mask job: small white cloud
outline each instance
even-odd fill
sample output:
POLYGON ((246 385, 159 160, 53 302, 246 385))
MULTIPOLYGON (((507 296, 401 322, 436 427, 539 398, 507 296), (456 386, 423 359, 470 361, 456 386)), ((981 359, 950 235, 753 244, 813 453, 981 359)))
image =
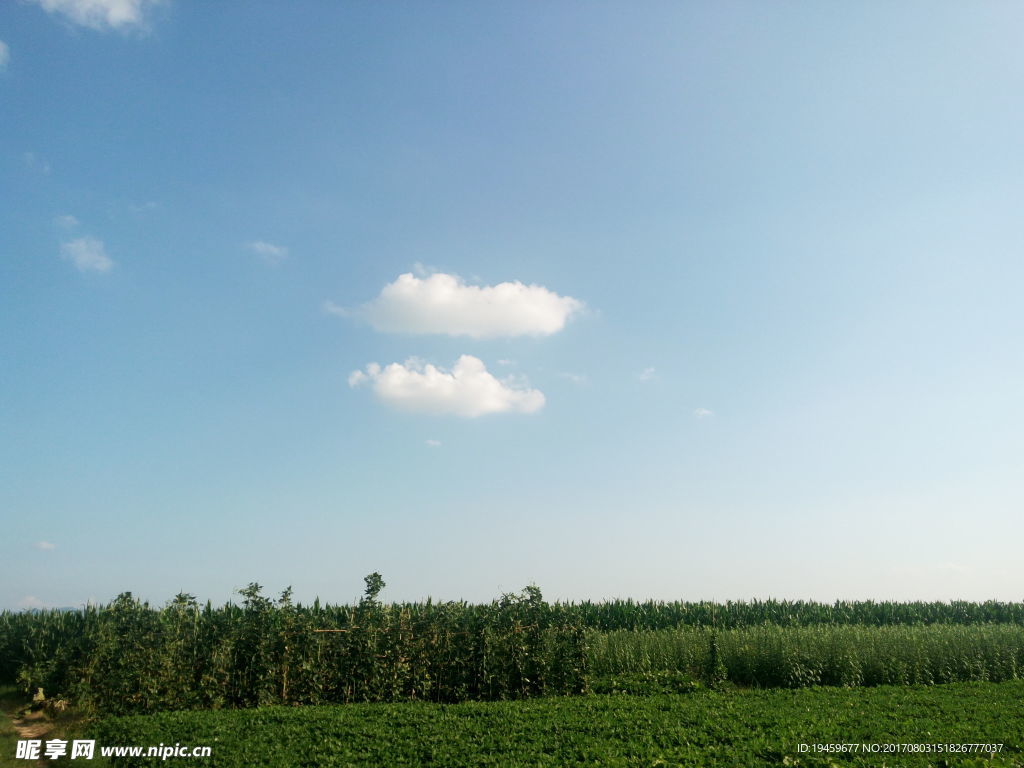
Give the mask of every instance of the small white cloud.
POLYGON ((79 222, 77 218, 70 214, 66 214, 55 217, 54 224, 59 227, 65 229, 72 229, 78 226, 79 222))
POLYGON ((655 367, 646 367, 642 372, 638 374, 639 381, 648 381, 653 380, 656 376, 655 367))
POLYGON ((128 203, 128 210, 134 214, 141 214, 156 210, 161 206, 157 201, 148 201, 143 203, 128 203))
POLYGON ((164 0, 34 0, 48 13, 58 15, 75 24, 96 30, 112 29, 117 30, 144 29, 148 23, 147 15, 150 9, 162 3, 164 0))
POLYGON ((246 248, 255 253, 266 263, 272 265, 277 265, 283 262, 288 257, 289 253, 288 248, 263 241, 253 241, 246 244, 246 248))
POLYGON ((973 566, 965 565, 958 563, 948 562, 950 563, 945 563, 939 566, 939 570, 941 570, 963 575, 972 574, 976 570, 973 566))
POLYGON ((505 366, 510 366, 515 365, 515 361, 508 359, 499 359, 497 362, 498 365, 505 366))
POLYGON ((426 445, 430 447, 439 447, 442 445, 441 441, 433 439, 427 439, 425 442, 426 445))
POLYGON ((325 313, 344 317, 348 317, 352 315, 352 311, 329 300, 325 300, 322 305, 322 308, 325 313))
POLYGON ((557 373, 558 377, 568 380, 578 385, 587 384, 589 380, 586 375, 567 372, 557 373))
POLYGON ((23 153, 23 160, 26 166, 31 169, 47 175, 51 172, 51 167, 48 161, 38 156, 32 151, 23 153))
POLYGON ((703 407, 699 407, 692 412, 697 419, 702 419, 710 417, 714 415, 713 411, 703 407))
POLYGON ((353 315, 363 317, 378 331, 395 333, 440 334, 478 338, 508 337, 525 335, 544 336, 560 331, 571 316, 584 308, 583 302, 569 296, 562 296, 539 285, 527 285, 517 281, 488 286, 469 285, 456 275, 437 273, 422 277, 406 272, 383 288, 377 298, 353 311, 353 315))
POLYGON ((34 544, 35 548, 40 550, 47 551, 51 551, 56 549, 56 545, 48 541, 39 541, 34 544))
POLYGON ((469 355, 461 355, 450 372, 413 358, 402 364, 394 363, 382 368, 378 363, 370 363, 364 371, 353 371, 348 380, 351 388, 371 383, 375 395, 381 402, 403 410, 442 414, 450 414, 471 418, 493 413, 509 412, 534 413, 545 405, 545 396, 538 390, 528 388, 517 382, 501 381, 488 372, 482 360, 469 355))
POLYGON ((0 40, 0 72, 4 71, 9 63, 10 57, 9 46, 4 42, 0 40))
POLYGON ((18 602, 18 607, 21 609, 44 609, 48 607, 44 602, 37 597, 32 595, 27 595, 18 602))
POLYGON ((106 253, 103 242, 96 238, 90 237, 84 237, 61 243, 61 253, 62 257, 72 262, 78 270, 83 272, 88 271, 107 272, 115 265, 106 253))

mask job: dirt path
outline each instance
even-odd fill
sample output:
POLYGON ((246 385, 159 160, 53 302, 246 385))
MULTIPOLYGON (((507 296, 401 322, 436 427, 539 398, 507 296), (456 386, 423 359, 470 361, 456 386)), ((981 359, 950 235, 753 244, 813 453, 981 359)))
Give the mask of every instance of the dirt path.
POLYGON ((41 760, 32 762, 24 760, 15 760, 17 740, 36 739, 44 740, 54 727, 54 723, 41 711, 30 711, 26 709, 26 701, 12 688, 0 691, 0 757, 0 768, 18 765, 22 766, 47 765, 47 761, 41 760))
POLYGON ((22 715, 11 720, 19 739, 43 739, 52 731, 54 726, 53 722, 49 720, 43 712, 27 712, 22 715))

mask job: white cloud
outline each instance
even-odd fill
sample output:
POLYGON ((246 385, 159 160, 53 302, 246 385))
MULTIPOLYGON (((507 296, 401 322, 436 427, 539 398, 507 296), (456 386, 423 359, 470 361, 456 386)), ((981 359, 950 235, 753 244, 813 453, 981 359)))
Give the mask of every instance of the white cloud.
POLYGON ((327 299, 322 306, 324 312, 335 315, 344 317, 348 317, 352 315, 352 311, 327 299))
POLYGON ((56 217, 53 222, 59 227, 66 229, 71 229, 76 227, 80 224, 76 217, 70 214, 65 214, 56 217))
POLYGON ((18 607, 22 609, 44 609, 48 607, 44 602, 37 597, 32 595, 28 595, 19 600, 18 607))
POLYGON ((289 253, 288 248, 263 241, 253 241, 246 244, 246 248, 257 254, 266 264, 275 265, 282 263, 288 257, 289 253))
POLYGON ((84 237, 61 243, 61 253, 62 257, 72 262, 79 271, 88 271, 107 272, 113 267, 114 263, 106 253, 103 242, 93 237, 84 237))
POLYGON ((558 377, 568 380, 578 385, 587 384, 589 380, 587 376, 583 374, 579 374, 568 372, 557 373, 558 377))
POLYGON ((29 151, 24 153, 23 154, 23 159, 27 167, 33 170, 37 170, 47 176, 51 171, 50 163, 44 159, 37 156, 34 152, 29 151))
POLYGON ((499 359, 497 362, 498 365, 505 366, 510 366, 515 365, 515 361, 510 359, 499 359))
POLYGON ((6 68, 10 59, 10 54, 8 45, 4 42, 0 40, 0 71, 4 71, 6 68))
POLYGON ((40 550, 47 551, 51 551, 56 549, 56 545, 48 541, 39 541, 34 544, 35 548, 40 550))
POLYGON ((426 445, 430 447, 439 447, 442 445, 441 441, 433 439, 427 439, 425 442, 426 445))
POLYGON ((653 380, 656 376, 655 367, 647 367, 638 375, 639 381, 648 381, 653 380))
POLYGON ((700 407, 695 409, 693 413, 697 419, 702 419, 710 417, 714 415, 714 412, 706 408, 700 407))
POLYGON ((164 0, 35 0, 47 13, 59 15, 75 24, 97 30, 128 30, 134 28, 145 28, 147 24, 147 14, 150 9, 162 3, 164 0))
POLYGON ((455 415, 470 418, 492 413, 509 412, 534 413, 545 405, 545 397, 540 391, 528 388, 519 382, 501 381, 488 372, 482 360, 469 355, 461 355, 450 372, 413 358, 403 364, 393 363, 382 368, 378 363, 370 363, 365 370, 353 371, 348 380, 351 388, 370 383, 377 398, 388 405, 408 411, 455 415))
POLYGON ((364 318, 378 331, 398 333, 435 334, 481 338, 528 335, 543 336, 560 331, 571 316, 584 308, 583 302, 571 297, 559 295, 539 285, 526 285, 517 281, 488 286, 469 285, 456 275, 437 273, 421 278, 412 273, 405 273, 384 287, 377 298, 350 313, 364 318))

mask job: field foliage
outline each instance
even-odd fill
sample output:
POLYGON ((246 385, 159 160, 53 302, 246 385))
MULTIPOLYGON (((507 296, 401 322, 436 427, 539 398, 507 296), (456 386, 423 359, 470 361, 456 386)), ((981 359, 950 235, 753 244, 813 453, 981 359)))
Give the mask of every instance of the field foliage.
POLYGON ((359 604, 345 609, 295 606, 288 590, 276 602, 266 598, 255 583, 243 591, 243 604, 200 608, 189 595, 180 595, 164 609, 156 610, 125 593, 105 608, 35 614, 7 614, 0 618, 0 641, 7 672, 28 693, 42 687, 47 696, 68 698, 80 708, 113 714, 196 708, 233 708, 285 704, 310 704, 410 700, 447 701, 512 698, 581 692, 585 688, 586 634, 582 626, 567 624, 547 611, 539 590, 533 587, 483 606, 449 603, 391 606, 378 604, 376 596, 383 583, 367 577, 367 594, 359 604))
POLYGON ((445 702, 510 699, 600 691, 649 689, 657 692, 687 690, 695 680, 712 687, 726 681, 756 687, 848 686, 1014 680, 1024 676, 1024 628, 1018 603, 812 603, 773 601, 742 603, 546 603, 535 586, 480 606, 462 602, 383 604, 377 598, 384 584, 379 574, 371 574, 362 600, 351 606, 298 605, 287 590, 273 601, 255 583, 241 591, 241 603, 215 608, 183 593, 159 609, 124 594, 108 605, 80 610, 0 613, 0 682, 15 682, 28 694, 42 688, 48 698, 65 698, 81 709, 108 715, 182 709, 224 709, 287 704, 413 701, 445 702), (646 629, 668 623, 671 629, 646 629))
MULTIPOLYGON (((808 768, 835 766, 961 766, 1024 767, 1024 682, 999 684, 957 684, 945 686, 702 692, 683 695, 557 697, 513 702, 467 703, 446 706, 426 703, 362 704, 343 707, 285 708, 213 712, 184 712, 111 719, 98 724, 91 735, 100 745, 177 743, 214 747, 210 760, 188 760, 189 764, 232 768, 257 765, 292 766, 427 766, 444 767, 607 766, 690 766, 702 768, 787 765, 808 768), (801 743, 918 744, 1000 742, 1003 750, 995 757, 985 754, 878 754, 816 755, 798 750, 801 743)), ((152 757, 134 764, 153 765, 152 757)))
POLYGON ((1024 679, 1024 626, 991 624, 975 626, 947 625, 897 626, 837 626, 783 627, 769 625, 722 631, 705 628, 653 631, 618 631, 591 635, 589 672, 597 678, 644 675, 665 671, 683 672, 710 682, 726 681, 745 686, 767 687, 852 686, 919 684, 926 685, 970 681, 1002 681, 1024 679))
POLYGON ((668 629, 683 627, 707 627, 731 629, 770 624, 783 627, 831 625, 881 626, 946 624, 971 625, 998 623, 1024 625, 1024 604, 995 601, 976 602, 958 601, 947 602, 937 601, 894 602, 890 601, 840 601, 825 603, 810 601, 764 600, 715 602, 651 601, 615 600, 604 602, 559 603, 552 606, 552 611, 599 631, 668 629))

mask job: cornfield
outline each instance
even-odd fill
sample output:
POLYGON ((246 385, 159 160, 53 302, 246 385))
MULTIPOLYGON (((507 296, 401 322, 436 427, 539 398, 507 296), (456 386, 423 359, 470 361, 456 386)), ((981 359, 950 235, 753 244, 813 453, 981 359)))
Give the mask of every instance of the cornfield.
POLYGON ((108 605, 76 611, 0 612, 0 682, 16 682, 28 693, 41 687, 48 698, 66 698, 81 708, 107 714, 147 713, 161 710, 242 708, 267 705, 412 700, 451 702, 583 693, 598 678, 663 672, 753 686, 861 685, 1019 679, 1024 676, 1024 603, 936 603, 760 601, 719 603, 654 602, 546 603, 535 586, 480 606, 463 602, 382 604, 376 599, 384 581, 376 574, 367 577, 364 599, 352 606, 301 605, 293 602, 290 588, 273 601, 254 583, 241 591, 242 603, 201 607, 192 595, 181 594, 159 609, 124 593, 108 605))
POLYGON ((1001 624, 966 626, 949 624, 887 627, 840 625, 789 628, 769 625, 722 631, 709 628, 651 631, 618 631, 591 635, 589 670, 593 676, 644 675, 660 672, 680 672, 707 679, 709 670, 718 667, 720 678, 745 686, 793 688, 820 685, 842 686, 923 684, 1024 679, 1024 626, 1001 624))
POLYGON ((995 623, 1024 625, 1024 604, 993 601, 975 603, 963 601, 943 602, 839 601, 829 604, 810 601, 769 600, 714 602, 674 602, 625 600, 555 604, 552 609, 561 615, 583 623, 586 627, 603 631, 672 629, 682 627, 712 627, 730 629, 767 624, 785 627, 796 627, 820 625, 851 625, 874 626, 945 624, 974 625, 995 623))

